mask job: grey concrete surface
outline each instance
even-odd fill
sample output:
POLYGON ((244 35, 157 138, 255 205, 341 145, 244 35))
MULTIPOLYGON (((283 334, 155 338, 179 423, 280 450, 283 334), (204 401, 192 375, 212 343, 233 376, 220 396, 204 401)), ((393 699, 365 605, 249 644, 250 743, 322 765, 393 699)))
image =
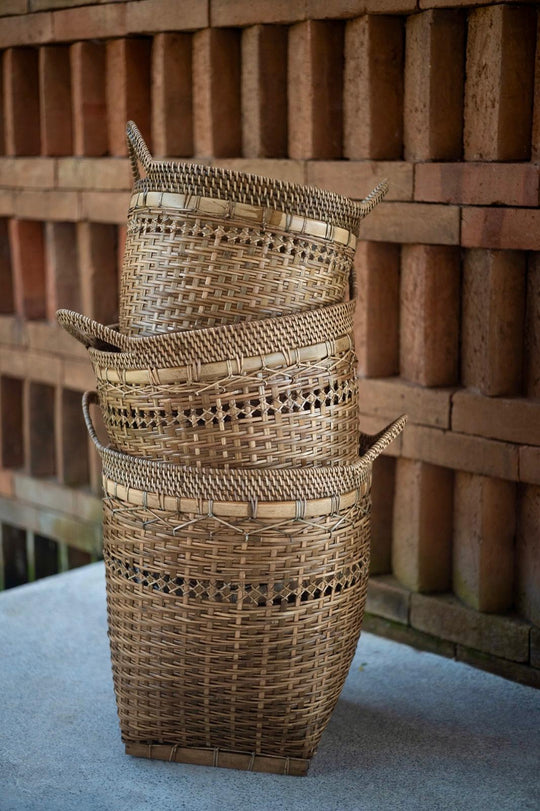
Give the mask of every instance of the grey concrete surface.
POLYGON ((103 564, 95 564, 0 594, 0 810, 5 811, 141 811, 145 809, 204 811, 350 811, 388 809, 494 811, 540 809, 540 692, 445 659, 367 634, 363 635, 343 693, 306 778, 284 777, 136 759, 125 755, 120 739, 111 680, 106 627, 103 564))

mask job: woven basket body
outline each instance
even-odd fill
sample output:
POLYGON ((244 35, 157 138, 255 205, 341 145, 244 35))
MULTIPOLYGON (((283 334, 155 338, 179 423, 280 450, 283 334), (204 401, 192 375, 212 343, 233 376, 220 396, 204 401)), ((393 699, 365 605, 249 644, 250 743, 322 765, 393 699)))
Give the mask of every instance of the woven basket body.
POLYGON ((136 181, 129 211, 125 253, 121 280, 119 322, 120 331, 128 336, 192 329, 281 315, 342 301, 348 289, 359 222, 384 195, 387 185, 382 184, 360 203, 320 190, 195 164, 181 164, 153 161, 135 125, 129 124, 128 139, 136 181), (146 178, 139 178, 138 164, 145 168, 146 178))
POLYGON ((148 757, 303 775, 341 691, 360 633, 368 577, 371 462, 402 426, 400 421, 375 439, 366 455, 348 467, 273 471, 200 471, 131 457, 100 447, 104 474, 104 555, 106 567, 109 631, 115 688, 122 735, 128 753, 148 757))

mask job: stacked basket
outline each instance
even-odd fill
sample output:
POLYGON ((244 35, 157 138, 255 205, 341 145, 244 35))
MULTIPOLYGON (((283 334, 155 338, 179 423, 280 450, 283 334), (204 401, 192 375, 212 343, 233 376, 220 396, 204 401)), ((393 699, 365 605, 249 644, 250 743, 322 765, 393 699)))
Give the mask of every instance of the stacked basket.
POLYGON ((386 193, 384 183, 359 204, 327 192, 203 166, 153 161, 134 123, 127 130, 135 183, 129 214, 118 327, 101 325, 81 315, 59 310, 58 321, 89 348, 98 390, 82 398, 85 419, 103 462, 104 535, 109 627, 114 682, 123 740, 129 754, 186 762, 304 775, 343 685, 360 632, 368 575, 371 462, 404 427, 403 417, 375 437, 360 434, 352 322, 354 302, 346 301, 359 222, 386 193), (111 445, 103 447, 93 429, 90 404, 99 403, 111 445))

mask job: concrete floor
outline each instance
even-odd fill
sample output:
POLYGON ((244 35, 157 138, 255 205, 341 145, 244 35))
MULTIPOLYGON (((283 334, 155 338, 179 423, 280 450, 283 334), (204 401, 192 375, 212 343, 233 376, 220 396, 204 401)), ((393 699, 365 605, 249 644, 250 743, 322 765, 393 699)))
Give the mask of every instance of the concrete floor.
POLYGON ((126 757, 120 739, 111 680, 106 630, 103 564, 95 564, 0 594, 0 807, 1 811, 142 811, 146 809, 204 811, 349 811, 462 809, 466 811, 517 811, 540 808, 540 693, 458 663, 367 634, 363 635, 343 693, 306 778, 256 774, 126 757))

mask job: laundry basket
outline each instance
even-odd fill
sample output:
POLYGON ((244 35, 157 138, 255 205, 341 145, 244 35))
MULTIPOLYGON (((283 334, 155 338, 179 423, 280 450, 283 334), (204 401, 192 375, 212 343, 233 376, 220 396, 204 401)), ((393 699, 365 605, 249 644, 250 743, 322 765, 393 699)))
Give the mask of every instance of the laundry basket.
POLYGON ((119 329, 128 336, 201 328, 286 314, 343 301, 348 288, 360 220, 383 198, 388 186, 384 180, 361 203, 318 189, 193 163, 179 163, 153 160, 134 122, 128 122, 127 136, 135 184, 129 209, 126 242, 120 288, 119 329), (146 175, 141 178, 139 166, 146 175))
POLYGON ((148 758, 298 775, 305 773, 342 688, 358 641, 365 601, 369 559, 371 465, 373 460, 403 428, 404 417, 376 437, 362 439, 366 453, 350 466, 260 471, 197 470, 128 456, 101 446, 92 425, 88 407, 98 397, 86 394, 83 403, 85 419, 102 458, 104 493, 104 553, 113 677, 122 736, 127 753, 148 758))

